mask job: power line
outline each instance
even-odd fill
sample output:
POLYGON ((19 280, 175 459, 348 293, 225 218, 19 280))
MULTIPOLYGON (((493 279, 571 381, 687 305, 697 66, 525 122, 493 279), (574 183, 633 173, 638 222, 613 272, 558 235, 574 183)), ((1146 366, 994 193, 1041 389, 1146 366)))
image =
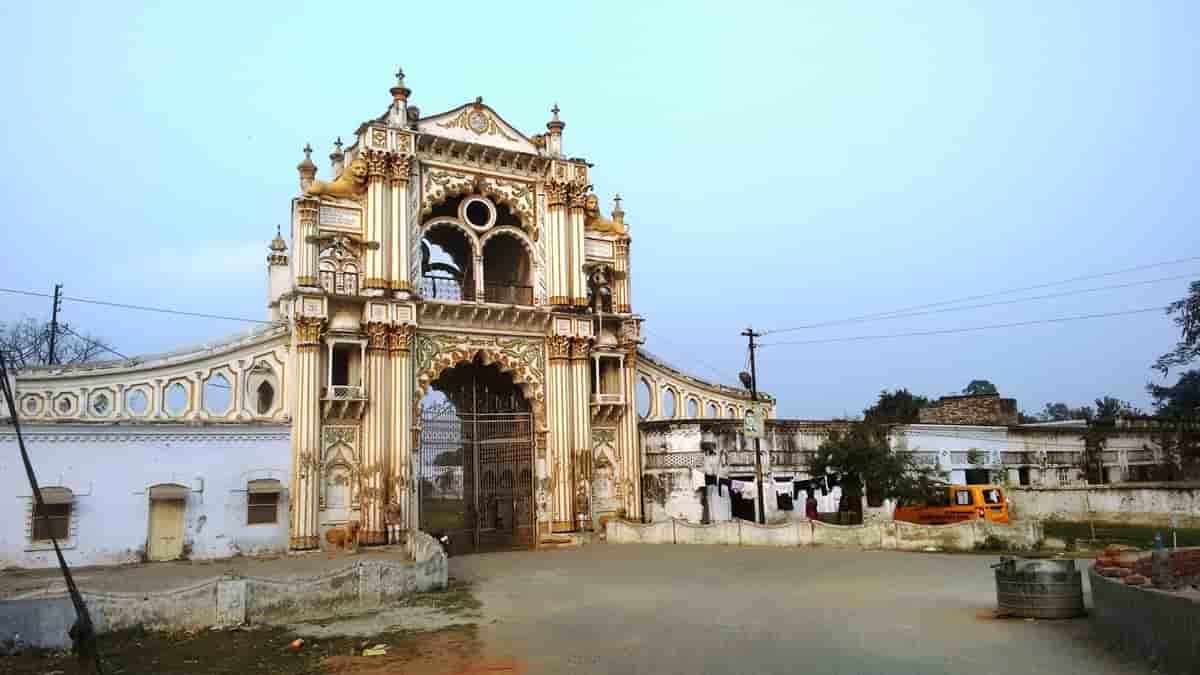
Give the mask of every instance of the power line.
MULTIPOLYGON (((722 379, 730 377, 722 370, 698 358, 693 353, 688 356, 697 363, 704 366, 713 373, 722 379)), ((690 349, 684 346, 648 329, 643 328, 642 330, 649 335, 681 349, 690 349)), ((731 381, 736 382, 738 378, 734 377, 731 381)))
MULTIPOLYGON (((67 296, 59 296, 64 300, 75 302, 142 311, 153 312, 175 315, 263 324, 273 324, 277 322, 222 315, 193 312, 157 307, 153 307, 67 296)), ((37 297, 55 297, 50 294, 14 289, 0 288, 0 292, 37 297)))
POLYGON ((123 359, 129 360, 129 357, 109 346, 99 341, 82 335, 74 331, 64 324, 58 326, 62 330, 103 350, 113 354, 123 359))
POLYGON ((1003 300, 953 307, 895 314, 872 318, 861 318, 824 322, 770 331, 770 333, 780 333, 825 326, 875 321, 883 321, 975 309, 1069 296, 1108 290, 1127 288, 1196 277, 1195 273, 1183 274, 1147 280, 1059 292, 1009 300, 1003 300))
POLYGON ((1164 311, 1165 307, 1160 306, 1139 309, 1045 319, 938 330, 878 335, 870 335, 795 341, 789 341, 762 343, 760 347, 788 345, 801 345, 859 341, 905 337, 927 336, 979 331, 994 329, 1066 322, 1120 316, 1151 312, 1159 312, 1164 311))
POLYGON ((1113 276, 1160 267, 1175 265, 1200 260, 1200 256, 1182 258, 1158 262, 1101 273, 1080 276, 1028 286, 1012 288, 999 291, 962 297, 954 299, 905 307, 889 311, 870 313, 842 319, 764 331, 765 336, 774 333, 785 332, 883 317, 918 310, 1007 295, 1014 293, 1035 290, 1087 280, 1113 276))

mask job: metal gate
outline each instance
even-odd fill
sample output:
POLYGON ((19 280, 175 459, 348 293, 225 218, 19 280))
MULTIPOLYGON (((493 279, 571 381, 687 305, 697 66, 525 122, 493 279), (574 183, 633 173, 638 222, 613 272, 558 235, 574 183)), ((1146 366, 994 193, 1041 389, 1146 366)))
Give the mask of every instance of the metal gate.
POLYGON ((509 383, 497 383, 487 368, 477 368, 466 377, 453 378, 441 390, 448 400, 422 408, 419 464, 420 528, 436 536, 448 535, 452 554, 533 547, 534 540, 533 445, 532 416, 522 395, 509 383))

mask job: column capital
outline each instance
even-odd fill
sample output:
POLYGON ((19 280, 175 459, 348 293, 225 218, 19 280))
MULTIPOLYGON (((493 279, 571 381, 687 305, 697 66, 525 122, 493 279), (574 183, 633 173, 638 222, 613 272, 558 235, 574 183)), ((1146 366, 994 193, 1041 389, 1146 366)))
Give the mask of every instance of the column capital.
POLYGON ((569 193, 569 183, 563 181, 553 180, 545 183, 544 188, 549 208, 565 206, 569 193))
POLYGON ((571 338, 571 360, 587 360, 591 349, 592 341, 590 338, 579 337, 571 338))
POLYGON ((412 340, 415 333, 415 326, 411 324, 403 323, 392 325, 389 330, 387 336, 388 344, 388 349, 393 353, 406 353, 410 351, 412 340))
POLYGON ((409 182, 413 160, 412 155, 404 154, 393 154, 389 163, 389 176, 393 186, 403 185, 409 182))
POLYGON ((548 357, 550 361, 564 361, 569 359, 571 355, 571 338, 567 336, 557 335, 548 337, 548 357))
POLYGON ((388 163, 388 154, 377 150, 365 149, 360 153, 367 165, 368 176, 373 180, 382 180, 385 176, 388 163))
POLYGON ((320 317, 306 316, 297 316, 295 319, 294 330, 297 342, 301 347, 310 346, 316 346, 320 344, 322 330, 324 323, 324 319, 320 317))
POLYGON ((367 338, 367 349, 373 351, 382 351, 388 349, 388 342, 389 326, 382 322, 373 321, 365 323, 365 331, 367 338))

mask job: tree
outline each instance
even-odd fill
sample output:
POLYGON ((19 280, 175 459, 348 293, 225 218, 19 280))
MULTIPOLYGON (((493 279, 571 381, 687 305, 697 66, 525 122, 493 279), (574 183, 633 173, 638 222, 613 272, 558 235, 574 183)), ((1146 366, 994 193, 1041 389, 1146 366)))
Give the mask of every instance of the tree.
POLYGON ((839 473, 843 495, 843 510, 858 512, 865 487, 871 504, 879 504, 887 498, 921 500, 928 497, 938 476, 934 469, 916 462, 910 452, 893 452, 889 446, 885 427, 864 422, 851 424, 845 431, 834 431, 809 458, 808 469, 811 476, 821 476, 831 473, 839 473))
POLYGON ((1112 419, 1123 417, 1139 416, 1143 413, 1129 402, 1109 396, 1095 399, 1095 416, 1102 419, 1112 419))
POLYGON ((996 386, 988 380, 982 379, 973 379, 962 391, 963 394, 968 395, 993 394, 998 394, 998 390, 996 386))
POLYGON ((1173 367, 1185 366, 1200 357, 1200 281, 1194 281, 1190 283, 1189 294, 1182 299, 1169 304, 1166 309, 1168 315, 1177 314, 1172 321, 1180 328, 1181 336, 1174 349, 1158 358, 1153 367, 1165 374, 1173 367))
POLYGON ((1176 384, 1172 386, 1160 386, 1152 383, 1147 385, 1147 390, 1154 402, 1155 413, 1160 416, 1172 418, 1189 417, 1195 417, 1200 414, 1200 370, 1194 369, 1181 374, 1176 384))
POLYGON ((1091 419, 1095 413, 1091 407, 1087 406, 1081 406, 1077 408, 1071 408, 1066 403, 1060 402, 1054 403, 1046 403, 1040 416, 1043 421, 1060 421, 1085 419, 1091 419))
MULTIPOLYGON (((10 365, 17 370, 29 367, 49 364, 50 324, 41 322, 31 317, 25 317, 19 320, 0 324, 0 349, 10 365)), ((56 362, 60 364, 80 363, 95 360, 109 354, 115 354, 113 348, 103 339, 77 333, 67 324, 60 322, 55 342, 56 362)))
POLYGON ((875 404, 863 411, 865 421, 874 424, 906 424, 919 422, 919 410, 929 405, 931 401, 925 397, 912 394, 905 387, 892 391, 884 390, 880 392, 878 400, 875 404))

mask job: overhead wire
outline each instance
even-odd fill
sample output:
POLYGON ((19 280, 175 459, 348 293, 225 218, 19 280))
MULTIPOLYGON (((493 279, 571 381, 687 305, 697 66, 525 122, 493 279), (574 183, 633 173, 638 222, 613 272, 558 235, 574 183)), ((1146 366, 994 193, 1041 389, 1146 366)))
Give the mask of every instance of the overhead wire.
MULTIPOLYGON (((714 374, 723 379, 730 377, 727 373, 721 369, 696 357, 694 353, 688 355, 697 363, 705 367, 714 374)), ((688 348, 653 331, 643 328, 643 332, 662 341, 679 348, 684 349, 688 348)), ((736 382, 739 380, 735 375, 729 382, 736 382)))
POLYGON ((1165 305, 1146 308, 1044 319, 945 329, 874 335, 867 335, 805 340, 771 342, 759 343, 759 348, 788 345, 803 345, 861 341, 938 335, 982 331, 986 330, 1068 322, 1164 311, 1165 305))
MULTIPOLYGON (((62 300, 67 301, 141 311, 162 313, 173 315, 233 321, 260 324, 273 324, 280 323, 275 321, 251 319, 242 317, 186 311, 159 307, 146 306, 69 296, 60 296, 62 300)), ((27 296, 51 298, 52 294, 8 288, 0 288, 0 292, 27 296)))
POLYGON ((875 321, 884 321, 975 309, 1070 296, 1109 290, 1121 289, 1196 277, 1195 272, 1153 279, 1045 294, 1035 296, 952 307, 894 314, 871 318, 858 318, 824 322, 771 331, 766 333, 779 333, 826 326, 875 321))
POLYGON ((863 314, 846 318, 764 331, 764 335, 769 334, 786 332, 886 317, 913 311, 996 297, 1099 278, 1114 276, 1161 267, 1181 264, 1200 260, 1200 255, 1163 261, 1100 273, 1078 276, 1060 280, 1026 286, 1011 288, 993 292, 972 295, 930 303, 919 304, 887 311, 863 314))

